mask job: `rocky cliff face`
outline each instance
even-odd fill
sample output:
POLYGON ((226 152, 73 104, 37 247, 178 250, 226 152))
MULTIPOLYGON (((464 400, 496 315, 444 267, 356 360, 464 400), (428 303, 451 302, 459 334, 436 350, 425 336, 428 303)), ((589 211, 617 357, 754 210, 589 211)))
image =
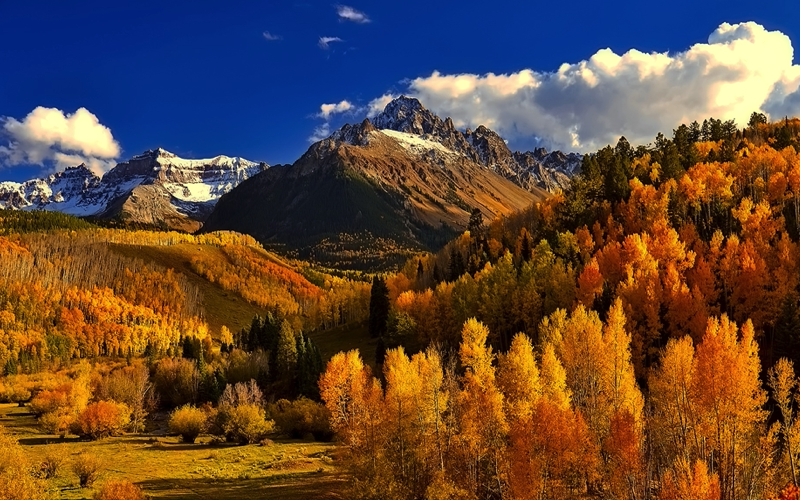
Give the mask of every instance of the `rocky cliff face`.
POLYGON ((22 183, 0 182, 0 208, 31 210, 50 210, 103 219, 120 219, 127 222, 187 230, 196 230, 210 213, 217 200, 244 180, 268 168, 265 163, 255 163, 239 158, 220 156, 211 159, 191 160, 183 159, 162 149, 157 149, 132 158, 117 165, 101 178, 95 175, 84 166, 71 167, 42 179, 35 179, 22 183))

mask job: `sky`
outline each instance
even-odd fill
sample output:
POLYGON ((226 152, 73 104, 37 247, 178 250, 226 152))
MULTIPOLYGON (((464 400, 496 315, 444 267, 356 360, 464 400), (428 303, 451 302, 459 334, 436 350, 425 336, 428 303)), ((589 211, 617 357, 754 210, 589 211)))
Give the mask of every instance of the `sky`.
POLYGON ((275 164, 294 162, 312 143, 347 123, 374 116, 390 98, 403 94, 417 96, 425 106, 463 128, 485 124, 507 138, 512 149, 526 150, 537 146, 581 152, 593 151, 625 135, 632 143, 647 143, 659 130, 668 134, 681 123, 712 116, 745 124, 751 111, 763 111, 775 119, 800 113, 800 70, 793 47, 800 44, 800 3, 793 0, 770 1, 570 2, 439 0, 346 0, 342 3, 315 1, 97 1, 0 1, 0 180, 20 181, 83 162, 99 174, 127 158, 158 146, 186 158, 207 158, 222 154, 275 164))

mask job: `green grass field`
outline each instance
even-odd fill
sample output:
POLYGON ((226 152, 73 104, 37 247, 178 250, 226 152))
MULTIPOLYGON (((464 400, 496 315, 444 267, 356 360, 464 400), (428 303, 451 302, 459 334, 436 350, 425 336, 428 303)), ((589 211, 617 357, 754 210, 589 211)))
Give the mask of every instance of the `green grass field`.
POLYGON ((292 440, 277 440, 269 446, 256 445, 240 446, 226 444, 210 445, 210 437, 202 436, 195 445, 179 443, 179 438, 167 436, 160 428, 148 434, 133 434, 96 441, 83 441, 73 437, 62 439, 55 436, 42 434, 29 410, 12 404, 0 404, 0 425, 17 438, 34 463, 40 462, 48 453, 57 453, 65 459, 56 477, 48 481, 53 498, 73 500, 88 499, 109 479, 126 479, 136 484, 153 499, 198 499, 251 500, 259 498, 295 500, 311 498, 322 500, 346 498, 346 479, 335 462, 336 446, 332 443, 292 440), (91 488, 79 488, 77 477, 71 470, 71 462, 82 452, 89 452, 104 461, 105 471, 91 488))

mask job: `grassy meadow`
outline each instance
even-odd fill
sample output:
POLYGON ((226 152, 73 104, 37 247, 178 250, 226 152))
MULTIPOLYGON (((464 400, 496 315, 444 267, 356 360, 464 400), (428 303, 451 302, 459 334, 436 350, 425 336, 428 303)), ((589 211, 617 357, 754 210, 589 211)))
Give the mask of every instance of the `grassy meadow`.
POLYGON ((12 404, 0 404, 0 424, 17 439, 34 464, 54 454, 64 458, 55 478, 47 480, 52 498, 69 500, 90 499, 106 480, 126 479, 136 484, 152 499, 212 499, 235 500, 266 498, 282 500, 314 498, 320 500, 345 498, 346 479, 337 465, 335 444, 309 441, 277 439, 266 446, 256 445, 211 444, 211 437, 201 436, 195 444, 182 444, 179 437, 166 435, 166 415, 156 415, 147 433, 129 434, 96 441, 85 441, 73 436, 62 439, 56 436, 43 434, 29 409, 12 404), (82 451, 89 453, 103 461, 104 471, 91 487, 81 489, 70 465, 82 451))

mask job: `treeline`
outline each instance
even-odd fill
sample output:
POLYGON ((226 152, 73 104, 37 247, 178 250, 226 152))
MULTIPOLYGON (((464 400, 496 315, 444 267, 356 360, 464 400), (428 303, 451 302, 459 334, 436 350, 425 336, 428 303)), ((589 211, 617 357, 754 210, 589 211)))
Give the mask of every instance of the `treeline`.
POLYGON ((96 228, 97 226, 85 220, 59 212, 39 210, 29 211, 2 209, 0 212, 0 235, 50 231, 60 229, 76 231, 96 228))

